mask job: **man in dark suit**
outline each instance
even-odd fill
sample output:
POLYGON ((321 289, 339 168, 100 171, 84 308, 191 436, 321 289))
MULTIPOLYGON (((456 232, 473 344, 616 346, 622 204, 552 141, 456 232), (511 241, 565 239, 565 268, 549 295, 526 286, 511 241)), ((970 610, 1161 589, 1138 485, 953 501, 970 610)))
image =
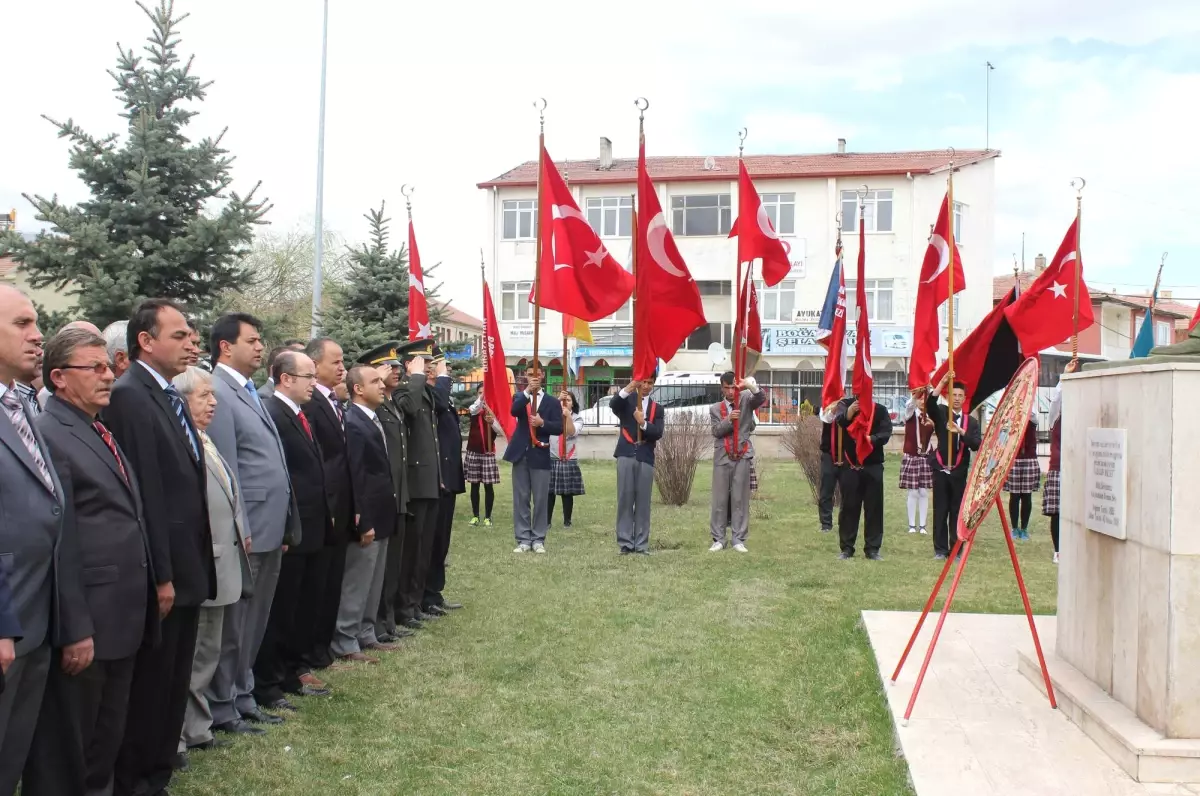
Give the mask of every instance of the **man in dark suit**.
POLYGON ((131 793, 160 794, 169 784, 185 714, 201 603, 217 596, 212 537, 208 522, 206 468, 201 443, 186 403, 170 382, 187 368, 189 359, 197 354, 187 320, 175 304, 161 298, 142 302, 126 329, 132 366, 115 385, 103 418, 128 460, 133 477, 140 483, 144 516, 157 586, 156 594, 161 624, 161 643, 153 648, 143 647, 137 656, 125 733, 116 768, 115 791, 118 796, 131 793))
POLYGON ((544 544, 548 527, 548 498, 551 463, 549 439, 562 433, 562 409, 558 399, 547 395, 541 389, 541 372, 534 370, 528 376, 526 389, 517 393, 513 398, 511 412, 518 424, 505 449, 504 459, 513 464, 512 468, 515 553, 524 553, 532 550, 537 553, 545 553, 544 544))
POLYGON ((959 512, 965 489, 972 451, 978 450, 981 443, 981 434, 978 422, 968 415, 964 416, 965 386, 959 382, 953 382, 949 407, 938 402, 953 374, 948 373, 926 399, 926 412, 933 423, 937 439, 937 448, 930 461, 934 486, 934 535, 935 559, 945 560, 957 541, 957 527, 959 512), (954 431, 953 450, 950 441, 950 431, 954 431))
POLYGON ((857 397, 851 397, 840 402, 834 412, 834 424, 842 431, 845 465, 839 470, 839 482, 842 498, 838 521, 840 549, 839 559, 846 560, 853 557, 858 534, 860 512, 864 522, 864 554, 868 560, 882 560, 880 553, 884 532, 884 449, 893 432, 889 411, 883 404, 875 402, 870 433, 871 451, 863 457, 848 429, 861 410, 857 397))
POLYGON ((0 695, 0 795, 10 796, 18 785, 35 728, 50 666, 60 663, 51 659, 51 646, 69 645, 63 651, 66 662, 73 670, 89 666, 93 655, 92 629, 83 594, 72 501, 56 474, 49 446, 33 423, 33 412, 14 390, 15 382, 32 382, 42 359, 42 336, 37 327, 37 313, 28 298, 12 287, 0 285, 0 567, 9 594, 0 596, 0 616, 7 615, 6 629, 0 632, 0 665, 7 683, 0 695))
POLYGON ((395 650, 395 645, 379 642, 375 634, 375 621, 383 588, 387 546, 395 534, 398 512, 396 490, 382 427, 376 411, 386 398, 384 382, 378 368, 356 364, 348 373, 347 384, 351 392, 352 402, 346 413, 347 448, 356 499, 356 538, 347 551, 340 607, 332 645, 333 652, 339 659, 352 662, 378 663, 376 659, 365 654, 366 650, 395 650))
POLYGON ((422 611, 433 616, 444 615, 448 610, 462 608, 461 604, 446 601, 442 593, 446 583, 446 561, 449 551, 457 495, 466 492, 462 455, 462 436, 458 413, 452 401, 452 382, 443 352, 435 345, 433 361, 435 412, 437 423, 441 485, 437 520, 422 605, 422 611))
POLYGON ((433 542, 436 535, 437 518, 441 489, 439 444, 436 423, 436 398, 426 379, 426 360, 433 357, 434 345, 432 339, 409 342, 400 352, 406 359, 407 381, 395 394, 397 406, 403 415, 408 431, 408 453, 407 484, 409 489, 406 543, 401 562, 401 598, 399 602, 397 622, 413 630, 422 628, 422 620, 431 618, 421 610, 433 542))
POLYGON ((316 643, 314 616, 308 613, 317 605, 304 590, 320 595, 324 592, 326 574, 321 565, 321 555, 332 524, 331 501, 325 485, 324 462, 310 422, 301 409, 313 398, 316 370, 311 358, 302 353, 286 350, 274 360, 272 375, 275 391, 264 403, 279 433, 293 490, 293 509, 301 524, 300 543, 289 547, 283 558, 276 593, 263 643, 254 665, 255 700, 270 709, 295 711, 295 707, 284 695, 323 696, 329 693, 327 686, 308 670, 300 657, 316 643))
POLYGON ((266 367, 268 374, 268 379, 257 391, 260 398, 264 400, 272 396, 276 388, 277 383, 271 375, 275 370, 274 366, 279 355, 286 351, 303 352, 306 344, 301 340, 291 339, 285 340, 283 344, 274 348, 269 352, 266 367))
POLYGON ((154 644, 158 630, 158 614, 139 489, 131 467, 97 414, 108 405, 114 380, 103 338, 77 327, 60 332, 46 346, 43 372, 51 396, 37 424, 49 446, 56 470, 67 494, 72 496, 79 538, 83 582, 94 647, 93 665, 78 671, 66 656, 62 666, 52 666, 43 705, 23 781, 24 794, 104 793, 110 788, 125 721, 136 656, 140 646, 154 644))
POLYGON ((308 343, 304 353, 315 363, 316 385, 312 400, 302 407, 321 450, 325 466, 325 486, 332 513, 332 521, 317 567, 323 567, 323 588, 319 593, 307 583, 302 590, 303 610, 314 624, 315 644, 304 656, 304 663, 311 669, 326 668, 334 662, 330 649, 339 606, 346 553, 354 523, 354 497, 346 449, 343 410, 335 391, 346 379, 342 348, 330 338, 316 338, 308 343))
POLYGON ((650 397, 656 380, 656 373, 650 378, 632 382, 610 399, 610 408, 619 420, 620 428, 614 455, 617 461, 617 512, 616 535, 621 554, 649 554, 649 544, 651 502, 654 484, 655 452, 657 441, 663 437, 664 419, 662 408, 650 397))
POLYGON ((397 342, 389 342, 360 356, 357 361, 362 364, 378 368, 384 381, 386 398, 375 411, 383 427, 393 482, 396 486, 397 507, 398 511, 396 531, 387 548, 383 590, 375 619, 375 631, 377 640, 383 643, 393 643, 400 637, 412 635, 413 630, 396 624, 396 609, 399 598, 401 565, 409 526, 406 515, 408 499, 407 468, 407 431, 393 397, 400 382, 401 373, 398 349, 403 345, 397 342))

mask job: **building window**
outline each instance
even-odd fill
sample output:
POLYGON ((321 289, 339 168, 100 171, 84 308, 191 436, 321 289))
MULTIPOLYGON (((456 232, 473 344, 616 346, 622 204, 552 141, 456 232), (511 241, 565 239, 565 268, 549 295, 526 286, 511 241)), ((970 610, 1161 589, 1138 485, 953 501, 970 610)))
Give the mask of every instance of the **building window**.
POLYGON ((795 193, 786 193, 784 194, 761 194, 760 199, 774 229, 778 235, 793 235, 795 228, 795 193))
MULTIPOLYGON (((960 303, 961 296, 956 295, 953 300, 954 304, 954 315, 956 328, 963 328, 960 303)), ((939 324, 943 329, 948 327, 948 302, 944 302, 939 308, 939 324)))
POLYGON ((701 296, 728 296, 732 295, 732 281, 707 280, 696 280, 698 291, 701 296))
POLYGON ((695 351, 706 351, 713 342, 719 343, 728 350, 732 345, 733 335, 733 323, 708 323, 707 325, 698 329, 687 338, 684 345, 684 350, 695 351))
POLYGON ((632 196, 620 196, 618 197, 588 198, 586 202, 586 213, 588 222, 600 237, 632 237, 632 196))
POLYGON ((507 200, 503 202, 503 223, 502 236, 504 240, 527 240, 535 238, 537 227, 537 200, 530 200, 507 200))
POLYGON ((953 219, 954 239, 956 244, 961 244, 963 237, 963 219, 965 211, 965 205, 956 201, 953 205, 953 219))
MULTIPOLYGON (((893 190, 888 189, 868 191, 862 209, 866 232, 892 232, 893 200, 893 190)), ((859 200, 857 191, 842 191, 842 228, 844 232, 857 232, 859 216, 859 200)))
MULTIPOLYGON (((1173 323, 1170 321, 1154 320, 1154 341, 1155 345, 1167 345, 1173 343, 1173 323)), ((1146 316, 1147 315, 1143 314, 1137 318, 1134 340, 1136 340, 1146 316)))
POLYGON ((727 235, 731 229, 732 221, 731 194, 675 196, 671 197, 672 219, 672 231, 675 236, 708 236, 727 235))
MULTIPOLYGON (((501 282, 501 320, 508 321, 531 321, 533 316, 533 306, 529 301, 529 295, 534 284, 530 281, 520 282, 501 282)), ((543 308, 540 314, 540 320, 545 320, 545 309, 543 308)))
POLYGON ((793 321, 796 298, 796 280, 784 280, 774 287, 768 287, 762 282, 757 283, 760 317, 763 322, 782 322, 789 323, 793 321))
MULTIPOLYGON (((872 321, 889 322, 893 321, 893 280, 887 279, 866 280, 865 285, 868 319, 872 321)), ((855 311, 857 295, 857 285, 856 280, 846 280, 846 297, 848 322, 853 323, 856 316, 855 311)))
POLYGON ((632 299, 631 299, 605 320, 610 320, 616 322, 630 322, 632 318, 632 299))

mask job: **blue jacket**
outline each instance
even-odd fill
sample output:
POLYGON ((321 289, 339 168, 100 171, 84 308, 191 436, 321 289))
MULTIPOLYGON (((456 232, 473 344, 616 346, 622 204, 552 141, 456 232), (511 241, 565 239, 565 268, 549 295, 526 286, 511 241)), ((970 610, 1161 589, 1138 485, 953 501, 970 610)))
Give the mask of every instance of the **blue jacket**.
POLYGON ((557 398, 542 392, 538 406, 537 413, 544 421, 543 427, 535 429, 538 441, 543 444, 536 447, 531 442, 527 410, 529 403, 529 396, 525 391, 516 393, 511 406, 511 413, 517 422, 516 430, 507 444, 503 459, 514 464, 525 458, 530 469, 543 470, 551 470, 551 460, 549 446, 550 437, 561 435, 563 430, 563 421, 561 405, 557 398))
POLYGON ((637 443, 639 430, 634 418, 634 413, 641 400, 636 392, 626 396, 622 393, 611 396, 609 408, 620 420, 620 430, 613 458, 634 457, 640 462, 654 466, 656 442, 664 435, 664 410, 653 399, 649 400, 645 414, 646 428, 641 431, 642 443, 637 443))

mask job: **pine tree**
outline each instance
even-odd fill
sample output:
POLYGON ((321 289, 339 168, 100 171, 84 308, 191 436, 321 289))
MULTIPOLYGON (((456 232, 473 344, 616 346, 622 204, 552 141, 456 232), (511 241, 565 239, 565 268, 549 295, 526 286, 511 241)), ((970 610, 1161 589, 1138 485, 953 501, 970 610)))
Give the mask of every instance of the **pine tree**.
POLYGON ((193 143, 184 132, 197 112, 183 106, 204 100, 209 86, 191 73, 192 59, 181 63, 177 27, 188 15, 174 16, 173 0, 161 0, 153 10, 137 3, 153 24, 144 57, 120 47, 116 70, 110 70, 127 124, 127 136, 122 144, 117 133, 95 139, 69 119, 62 123, 44 115, 72 145, 69 163, 88 187, 93 197, 75 206, 62 205, 55 196, 24 195, 36 209, 36 218, 53 226, 30 241, 8 239, 14 258, 23 264, 35 288, 52 285, 76 297, 78 314, 102 327, 111 321, 128 318, 137 304, 146 297, 166 297, 190 306, 198 315, 209 312, 219 294, 243 286, 247 275, 239 263, 253 241, 253 229, 271 207, 253 198, 258 186, 244 197, 229 190, 233 157, 220 145, 223 135, 193 143))

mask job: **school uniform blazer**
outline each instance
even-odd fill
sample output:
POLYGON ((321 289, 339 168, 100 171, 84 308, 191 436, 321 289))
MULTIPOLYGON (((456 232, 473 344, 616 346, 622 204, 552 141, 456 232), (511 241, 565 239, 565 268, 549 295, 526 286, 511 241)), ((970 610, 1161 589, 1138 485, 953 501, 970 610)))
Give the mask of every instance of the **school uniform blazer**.
POLYGON ((657 441, 662 438, 664 431, 664 411, 651 397, 646 406, 645 415, 646 427, 641 432, 641 444, 637 443, 639 430, 634 417, 634 413, 641 399, 636 392, 626 395, 621 391, 611 397, 609 407, 618 418, 620 428, 613 458, 632 457, 643 463, 655 466, 655 449, 657 441))
POLYGON ((525 460, 531 470, 551 470, 551 462, 549 447, 550 437, 561 435, 563 428, 562 408, 558 399, 541 391, 538 396, 536 413, 544 422, 542 427, 535 429, 537 440, 543 444, 535 446, 531 440, 528 410, 531 398, 527 392, 521 391, 515 395, 511 407, 511 414, 518 421, 512 438, 508 441, 503 459, 513 464, 525 460))

